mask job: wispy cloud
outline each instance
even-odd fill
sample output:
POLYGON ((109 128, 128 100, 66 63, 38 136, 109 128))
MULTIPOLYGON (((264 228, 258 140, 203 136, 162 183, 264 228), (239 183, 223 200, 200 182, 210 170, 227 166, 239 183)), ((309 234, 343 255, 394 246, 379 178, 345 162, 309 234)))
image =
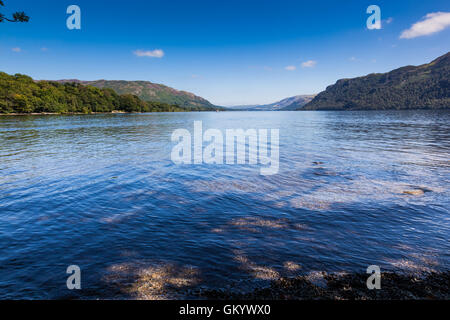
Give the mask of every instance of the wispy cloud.
POLYGON ((47 47, 43 47, 42 46, 41 51, 46 52, 48 51, 48 48, 47 47))
POLYGON ((388 24, 392 23, 394 19, 391 17, 390 17, 384 21, 387 25, 388 24))
POLYGON ((316 66, 317 62, 318 61, 313 60, 309 60, 307 61, 306 61, 301 64, 303 68, 312 68, 316 66))
POLYGON ((22 51, 21 48, 17 47, 15 47, 11 49, 13 52, 17 52, 17 53, 22 51))
POLYGON ((287 67, 286 65, 285 70, 290 71, 295 71, 296 70, 296 66, 290 65, 288 66, 287 67))
POLYGON ((136 56, 141 57, 161 58, 164 56, 164 51, 160 49, 157 49, 153 50, 147 50, 149 51, 141 50, 137 50, 133 52, 136 56))
POLYGON ((400 36, 401 39, 410 39, 422 36, 430 35, 441 31, 445 29, 450 26, 450 12, 437 12, 433 13, 429 13, 420 21, 415 23, 408 29, 403 31, 400 36))

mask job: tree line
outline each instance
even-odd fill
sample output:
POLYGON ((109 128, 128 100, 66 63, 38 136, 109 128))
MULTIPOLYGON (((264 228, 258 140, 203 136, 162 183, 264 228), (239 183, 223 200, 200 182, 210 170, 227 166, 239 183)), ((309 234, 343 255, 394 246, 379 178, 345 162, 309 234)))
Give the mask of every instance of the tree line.
POLYGON ((86 113, 119 111, 126 112, 164 112, 191 111, 191 109, 159 102, 147 102, 132 94, 117 94, 114 90, 107 88, 100 89, 92 86, 88 86, 73 82, 71 83, 61 83, 50 81, 34 81, 31 77, 21 74, 9 75, 0 71, 0 113, 86 113))

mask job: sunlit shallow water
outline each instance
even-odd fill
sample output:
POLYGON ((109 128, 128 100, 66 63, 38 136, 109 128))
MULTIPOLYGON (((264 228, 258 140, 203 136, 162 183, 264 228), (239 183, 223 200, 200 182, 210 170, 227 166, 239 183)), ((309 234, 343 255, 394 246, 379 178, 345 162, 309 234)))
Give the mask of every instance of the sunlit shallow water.
POLYGON ((364 272, 369 265, 378 265, 384 270, 423 272, 449 270, 450 254, 449 182, 450 178, 450 111, 388 111, 382 112, 234 112, 212 113, 122 114, 113 115, 0 117, 0 298, 183 298, 200 289, 233 287, 246 290, 282 276, 313 275, 318 271, 337 272, 364 272), (280 169, 277 175, 261 176, 257 165, 176 165, 169 159, 172 148, 171 133, 179 127, 192 131, 195 120, 202 120, 204 129, 255 128, 280 128, 280 169), (80 266, 82 273, 82 290, 74 292, 66 288, 66 267, 74 264, 80 266))

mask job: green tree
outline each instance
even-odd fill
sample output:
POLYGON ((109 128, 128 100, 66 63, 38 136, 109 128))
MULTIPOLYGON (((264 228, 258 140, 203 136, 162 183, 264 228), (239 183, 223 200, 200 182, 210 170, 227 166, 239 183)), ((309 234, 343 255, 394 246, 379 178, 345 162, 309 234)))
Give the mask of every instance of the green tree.
MULTIPOLYGON (((5 21, 12 22, 27 22, 30 20, 29 16, 27 16, 23 11, 21 12, 16 12, 12 14, 12 18, 7 18, 4 14, 0 13, 0 23, 5 21)), ((0 0, 0 6, 4 6, 4 4, 3 0, 0 0)))
POLYGON ((164 103, 143 101, 137 96, 130 94, 119 95, 114 90, 107 88, 102 89, 91 86, 87 86, 77 83, 62 83, 51 81, 34 81, 31 77, 21 74, 9 75, 0 71, 0 113, 77 113, 110 112, 114 110, 129 112, 159 112, 190 111, 189 109, 164 103))

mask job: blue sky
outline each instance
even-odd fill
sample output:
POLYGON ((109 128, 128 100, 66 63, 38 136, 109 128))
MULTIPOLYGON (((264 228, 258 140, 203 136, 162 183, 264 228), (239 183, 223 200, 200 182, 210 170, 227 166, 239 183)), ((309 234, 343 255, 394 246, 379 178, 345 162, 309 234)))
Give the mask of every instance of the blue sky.
POLYGON ((24 73, 38 79, 52 79, 73 78, 88 80, 101 79, 146 80, 193 92, 219 105, 261 104, 300 94, 318 93, 340 78, 353 77, 375 72, 385 72, 404 65, 426 63, 450 50, 450 29, 443 15, 438 22, 444 27, 442 31, 431 30, 425 35, 413 35, 408 38, 399 38, 402 33, 431 13, 450 12, 450 0, 404 1, 329 1, 203 0, 130 0, 126 1, 84 0, 4 0, 6 7, 1 9, 4 14, 23 9, 31 18, 31 22, 22 24, 0 23, 0 70, 11 74, 24 73), (367 6, 375 4, 381 8, 382 30, 370 30, 366 28, 367 6), (68 30, 66 26, 66 8, 74 3, 81 8, 81 30, 68 30), (163 57, 149 57, 157 48, 163 51, 163 57))

